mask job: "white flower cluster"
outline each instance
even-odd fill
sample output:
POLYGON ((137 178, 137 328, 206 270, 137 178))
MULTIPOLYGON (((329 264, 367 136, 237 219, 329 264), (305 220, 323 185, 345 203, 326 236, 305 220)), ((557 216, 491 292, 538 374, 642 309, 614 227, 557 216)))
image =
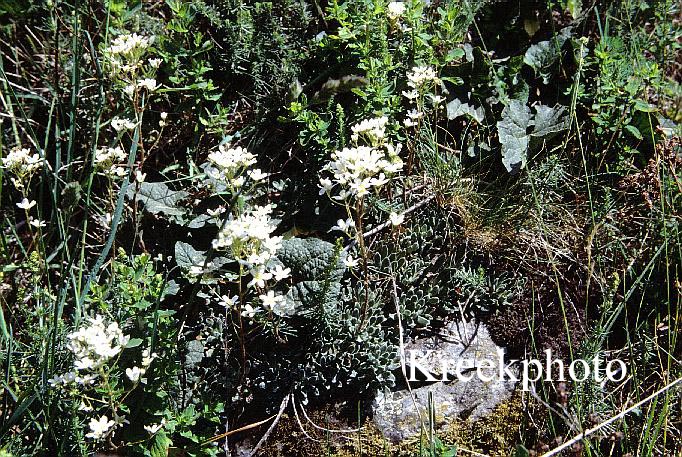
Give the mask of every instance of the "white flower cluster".
POLYGON ((380 145, 386 137, 386 126, 388 123, 388 119, 385 115, 380 117, 364 120, 359 123, 351 127, 352 134, 351 139, 357 143, 360 136, 363 136, 371 145, 376 146, 380 145))
POLYGON ((98 419, 92 418, 89 424, 90 432, 86 434, 86 438, 90 438, 96 441, 100 441, 107 436, 108 436, 116 424, 115 420, 109 420, 107 416, 105 415, 98 419))
POLYGON ((114 117, 111 121, 111 126, 116 132, 120 132, 126 130, 132 130, 137 126, 136 122, 127 119, 123 119, 118 117, 114 117))
POLYGON ((439 109, 445 98, 434 93, 434 90, 441 82, 433 68, 428 66, 418 66, 413 68, 407 75, 408 83, 410 90, 402 92, 402 95, 407 98, 410 103, 415 105, 415 108, 409 110, 403 124, 408 128, 416 126, 420 119, 424 117, 424 99, 427 98, 434 109, 439 109))
POLYGON ((396 147, 386 141, 385 130, 388 120, 385 116, 360 122, 351 128, 354 142, 361 138, 367 140, 372 146, 359 146, 347 148, 332 153, 330 161, 322 170, 331 173, 332 178, 320 178, 320 195, 325 193, 330 194, 336 186, 341 188, 332 198, 345 201, 351 198, 361 198, 368 194, 372 188, 379 188, 388 182, 390 175, 397 173, 402 169, 403 163, 399 156, 401 145, 396 147))
POLYGON ((405 3, 401 1, 393 1, 388 4, 387 11, 387 15, 390 20, 395 21, 399 20, 404 13, 405 13, 406 7, 405 3))
POLYGON ((69 341, 66 346, 76 357, 74 364, 75 371, 70 371, 62 375, 57 375, 48 381, 51 386, 55 387, 66 385, 76 384, 85 386, 92 385, 98 377, 97 370, 122 350, 129 341, 129 337, 123 334, 116 322, 107 324, 102 316, 97 316, 88 319, 89 325, 71 333, 67 337, 69 341), (96 373, 80 374, 91 370, 96 373))
POLYGON ((137 72, 141 65, 143 56, 154 41, 154 36, 148 37, 134 33, 130 34, 123 34, 115 38, 104 52, 108 59, 112 72, 116 77, 120 73, 125 73, 129 74, 137 72))
POLYGON ((24 187, 28 178, 43 166, 45 162, 37 153, 32 154, 28 148, 14 148, 7 156, 2 158, 2 167, 14 175, 12 181, 15 186, 20 189, 24 187))
POLYGON ((115 176, 122 177, 126 175, 126 169, 124 165, 121 164, 127 160, 127 155, 119 145, 115 147, 105 147, 97 148, 95 155, 95 167, 106 175, 114 177, 115 176))
POLYGON ((126 368, 125 372, 127 377, 129 378, 131 382, 136 383, 139 381, 146 383, 146 380, 142 376, 144 375, 154 359, 159 356, 155 353, 150 354, 149 350, 145 349, 142 353, 142 358, 141 367, 135 366, 128 368, 126 368))
POLYGON ((75 369, 79 371, 90 370, 95 370, 101 367, 108 361, 120 353, 129 341, 129 336, 124 335, 117 322, 105 323, 103 316, 98 315, 93 318, 88 318, 89 325, 69 334, 67 347, 76 357, 74 364, 75 369))
POLYGON ((420 66, 416 67, 413 67, 410 73, 407 74, 408 82, 408 86, 416 90, 419 90, 428 85, 439 83, 440 81, 435 71, 432 67, 428 66, 420 66))
POLYGON ((136 32, 131 34, 124 34, 117 37, 113 40, 110 46, 107 50, 110 55, 124 55, 129 56, 138 54, 145 50, 153 43, 154 37, 147 37, 139 35, 136 32))
POLYGON ((162 63, 161 59, 156 58, 148 59, 146 67, 143 57, 154 41, 154 36, 144 36, 134 33, 130 34, 123 34, 115 38, 110 45, 104 52, 113 79, 124 83, 123 92, 132 99, 139 88, 151 92, 158 88, 155 76, 157 70, 162 63), (142 73, 144 78, 138 79, 142 73))
POLYGON ((246 170, 248 176, 254 181, 260 181, 269 176, 258 169, 247 170, 252 164, 256 163, 256 158, 252 153, 241 147, 232 148, 225 144, 221 144, 216 152, 209 154, 207 163, 201 166, 205 172, 208 186, 217 192, 223 192, 229 189, 233 191, 242 187, 246 180, 244 173, 246 170))
MULTIPOLYGON (((272 235, 276 228, 276 224, 271 218, 272 206, 267 205, 249 209, 237 217, 227 220, 223 227, 218 233, 217 238, 213 240, 213 248, 218 249, 229 249, 236 261, 247 269, 251 278, 247 284, 247 288, 255 288, 262 291, 278 282, 290 278, 291 270, 275 263, 274 257, 282 242, 282 237, 272 235)), ((270 310, 277 315, 287 315, 293 312, 292 305, 282 296, 270 290, 259 296, 264 308, 270 310)), ((221 303, 225 306, 230 306, 237 303, 238 297, 231 298, 224 296, 221 303)), ((250 306, 244 308, 244 314, 250 317, 257 311, 250 306)))

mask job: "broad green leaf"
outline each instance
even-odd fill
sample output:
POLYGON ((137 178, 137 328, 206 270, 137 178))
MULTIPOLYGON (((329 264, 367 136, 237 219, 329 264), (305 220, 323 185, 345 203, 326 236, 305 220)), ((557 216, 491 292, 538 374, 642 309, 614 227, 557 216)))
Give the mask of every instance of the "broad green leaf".
POLYGON ((447 113, 448 119, 454 119, 458 117, 466 115, 475 120, 479 123, 482 123, 484 119, 484 112, 483 107, 475 108, 467 103, 463 103, 458 99, 456 98, 447 104, 447 113))
POLYGON ((525 167, 529 142, 529 137, 527 133, 528 128, 531 124, 532 115, 530 109, 524 104, 517 100, 513 100, 510 104, 503 109, 502 118, 497 124, 499 139, 502 146, 502 161, 506 169, 510 172, 519 170, 525 167))
POLYGON ((136 194, 133 185, 128 189, 128 195, 131 199, 134 194, 137 202, 141 202, 145 210, 153 214, 163 214, 169 216, 181 216, 185 214, 185 209, 178 206, 178 202, 188 197, 188 193, 184 191, 175 191, 169 188, 165 183, 159 182, 141 182, 139 190, 136 194))
POLYGON ((562 47, 565 41, 570 37, 571 32, 568 26, 550 40, 540 42, 529 47, 524 56, 523 62, 535 70, 535 74, 541 76, 544 84, 548 84, 552 74, 552 68, 559 59, 562 47))
POLYGON ((175 258, 177 265, 184 269, 188 269, 194 266, 203 266, 206 259, 205 252, 197 250, 189 244, 178 240, 175 245, 175 258))
POLYGON ((568 128, 568 116, 566 116, 566 109, 562 106, 553 107, 542 105, 535 106, 536 112, 534 119, 534 127, 531 135, 543 139, 547 139, 559 132, 568 128))

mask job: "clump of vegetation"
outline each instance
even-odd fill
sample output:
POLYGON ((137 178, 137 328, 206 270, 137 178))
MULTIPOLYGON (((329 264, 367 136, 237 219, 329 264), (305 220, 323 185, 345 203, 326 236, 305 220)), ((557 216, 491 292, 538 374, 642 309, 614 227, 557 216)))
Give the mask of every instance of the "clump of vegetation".
POLYGON ((682 170, 679 5, 669 0, 640 2, 405 0, 287 1, 175 0, 156 2, 0 1, 0 453, 4 455, 90 455, 94 452, 154 455, 228 455, 250 434, 253 455, 300 447, 281 442, 295 436, 315 442, 320 453, 391 453, 369 425, 371 400, 377 389, 405 384, 403 343, 437 331, 452 320, 480 319, 509 355, 541 358, 548 347, 565 360, 620 357, 630 370, 620 383, 594 381, 544 382, 472 425, 463 420, 439 437, 432 432, 401 447, 413 455, 456 455, 458 448, 532 456, 563 446, 592 455, 672 455, 682 451, 680 416, 680 342, 682 170), (344 418, 320 414, 345 404, 344 418), (358 442, 342 447, 332 436, 358 442))

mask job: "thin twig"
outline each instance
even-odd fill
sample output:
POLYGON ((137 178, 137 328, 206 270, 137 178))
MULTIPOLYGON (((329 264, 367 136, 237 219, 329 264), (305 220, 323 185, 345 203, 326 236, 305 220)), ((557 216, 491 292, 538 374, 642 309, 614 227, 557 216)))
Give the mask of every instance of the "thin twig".
POLYGON ((284 398, 281 404, 280 409, 275 419, 271 425, 263 436, 252 450, 248 455, 248 457, 252 457, 256 455, 256 454, 260 448, 266 441, 278 423, 285 409, 288 404, 291 394, 287 394, 284 398))
MULTIPOLYGON (((407 215, 411 213, 435 199, 436 195, 433 194, 418 202, 407 209, 403 213, 403 215, 407 215)), ((362 234, 363 238, 367 238, 378 233, 391 225, 391 221, 387 221, 362 234)), ((356 240, 352 240, 344 249, 344 251, 347 251, 357 243, 356 240)))

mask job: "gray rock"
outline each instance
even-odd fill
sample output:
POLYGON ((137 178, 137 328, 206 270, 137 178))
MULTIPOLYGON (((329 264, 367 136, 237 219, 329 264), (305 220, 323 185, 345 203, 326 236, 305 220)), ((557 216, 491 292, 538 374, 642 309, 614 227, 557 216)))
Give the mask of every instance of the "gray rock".
POLYGON ((499 361, 504 352, 493 342, 484 326, 471 321, 451 324, 438 335, 414 341, 405 346, 407 376, 412 380, 412 370, 417 377, 428 381, 411 382, 412 390, 384 391, 378 393, 373 404, 373 420, 386 439, 395 443, 420 434, 428 429, 428 415, 429 393, 432 397, 435 420, 434 428, 439 428, 454 418, 476 420, 488 414, 500 403, 510 398, 516 385, 513 376, 518 376, 517 370, 510 375, 500 377, 499 361), (485 380, 477 375, 479 369, 484 376, 485 380))

